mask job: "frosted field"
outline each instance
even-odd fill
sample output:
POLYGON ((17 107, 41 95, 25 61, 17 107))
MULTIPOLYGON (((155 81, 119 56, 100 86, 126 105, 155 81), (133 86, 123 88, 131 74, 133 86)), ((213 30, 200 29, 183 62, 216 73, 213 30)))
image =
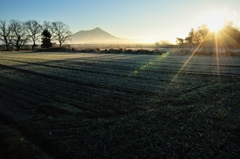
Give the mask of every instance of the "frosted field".
POLYGON ((48 158, 134 158, 150 157, 155 158, 178 158, 185 157, 192 158, 213 157, 236 158, 240 157, 240 119, 239 115, 240 111, 240 57, 230 56, 222 56, 218 58, 214 56, 204 56, 176 55, 148 55, 114 54, 68 53, 27 53, 22 52, 16 53, 0 52, 0 125, 1 147, 0 157, 6 158, 18 156, 48 158))

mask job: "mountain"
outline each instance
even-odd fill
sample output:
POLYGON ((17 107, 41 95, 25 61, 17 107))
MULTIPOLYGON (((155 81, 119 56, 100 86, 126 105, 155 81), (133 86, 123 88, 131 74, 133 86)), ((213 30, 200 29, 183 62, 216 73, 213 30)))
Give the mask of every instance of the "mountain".
POLYGON ((101 43, 99 44, 110 43, 125 43, 130 42, 130 40, 119 38, 115 36, 114 36, 103 30, 98 27, 92 30, 83 30, 76 33, 72 35, 69 39, 70 39, 72 44, 80 44, 85 43, 94 44, 101 43))

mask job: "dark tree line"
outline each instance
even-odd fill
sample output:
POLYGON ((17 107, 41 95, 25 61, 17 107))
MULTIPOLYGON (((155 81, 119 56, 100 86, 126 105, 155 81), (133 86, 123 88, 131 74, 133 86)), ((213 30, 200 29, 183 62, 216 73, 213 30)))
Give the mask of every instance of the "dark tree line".
POLYGON ((44 48, 48 48, 52 47, 51 38, 51 34, 46 28, 42 33, 42 43, 41 47, 44 48))
POLYGON ((216 41, 223 46, 228 47, 239 47, 240 45, 240 31, 236 26, 235 28, 232 22, 226 22, 223 28, 221 29, 217 32, 210 32, 210 31, 207 26, 208 25, 203 25, 199 27, 196 29, 191 29, 186 38, 181 38, 177 37, 176 39, 176 43, 179 45, 191 45, 208 44, 209 46, 213 46, 216 42, 216 41))
POLYGON ((19 21, 15 20, 6 21, 0 20, 0 39, 4 44, 7 50, 9 50, 11 46, 16 48, 16 50, 20 50, 27 43, 33 42, 32 43, 32 49, 33 49, 37 46, 36 42, 41 40, 42 41, 42 45, 41 46, 45 48, 53 46, 52 45, 51 41, 56 41, 59 43, 60 47, 66 42, 71 35, 71 30, 70 32, 69 26, 62 22, 61 21, 53 22, 44 21, 42 25, 37 21, 35 20, 31 20, 24 22, 19 21))

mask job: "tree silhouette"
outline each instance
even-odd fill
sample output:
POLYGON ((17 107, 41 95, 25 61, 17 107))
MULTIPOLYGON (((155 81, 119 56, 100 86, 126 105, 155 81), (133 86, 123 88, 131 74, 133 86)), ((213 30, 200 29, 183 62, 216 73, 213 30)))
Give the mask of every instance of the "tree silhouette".
POLYGON ((223 28, 220 33, 220 36, 222 41, 226 46, 231 47, 239 47, 240 45, 240 30, 238 28, 234 27, 233 23, 231 22, 226 22, 223 28))
POLYGON ((71 36, 71 33, 69 29, 69 26, 64 23, 60 21, 56 21, 58 22, 53 22, 52 25, 54 32, 53 37, 54 35, 54 39, 55 39, 59 42, 60 48, 64 42, 65 43, 67 39, 71 36))
POLYGON ((9 25, 8 26, 6 21, 0 21, 0 40, 4 42, 7 50, 9 50, 9 47, 11 43, 10 35, 11 33, 11 29, 9 25))
POLYGON ((28 31, 28 35, 32 40, 33 41, 32 50, 33 50, 36 45, 37 47, 36 42, 39 38, 41 34, 40 35, 42 28, 42 26, 35 20, 30 20, 26 22, 25 22, 27 33, 28 31))
POLYGON ((51 39, 51 35, 49 31, 46 29, 42 32, 42 43, 41 47, 44 48, 48 48, 52 47, 51 39))
POLYGON ((189 44, 193 44, 194 39, 195 35, 194 37, 195 33, 194 35, 194 29, 191 29, 191 30, 188 35, 185 39, 186 43, 189 44))
POLYGON ((205 42, 203 41, 208 40, 206 39, 209 33, 209 29, 208 29, 207 25, 203 25, 199 27, 198 28, 198 32, 200 36, 201 40, 201 42, 205 42))
MULTIPOLYGON (((199 26, 197 30, 191 29, 191 30, 188 35, 185 39, 185 43, 188 44, 198 44, 203 43, 205 47, 206 46, 215 46, 215 44, 217 41, 220 46, 229 47, 239 47, 240 45, 240 29, 234 26, 232 22, 230 21, 226 21, 224 27, 216 32, 210 32, 208 27, 206 26, 208 25, 203 25, 199 26)), ((178 38, 176 39, 177 43, 181 43, 181 37, 179 40, 178 38)))
POLYGON ((18 21, 14 20, 11 20, 10 23, 10 28, 12 32, 12 35, 11 33, 10 38, 11 44, 15 46, 17 50, 18 51, 24 46, 29 39, 28 36, 26 29, 26 28, 23 22, 18 21))
POLYGON ((183 45, 184 41, 184 39, 180 38, 177 37, 176 39, 176 43, 179 45, 183 45))
POLYGON ((194 44, 198 44, 205 41, 207 36, 208 36, 209 32, 209 30, 206 25, 203 25, 197 28, 199 29, 196 31, 192 28, 188 35, 185 39, 185 41, 186 43, 191 45, 194 44))

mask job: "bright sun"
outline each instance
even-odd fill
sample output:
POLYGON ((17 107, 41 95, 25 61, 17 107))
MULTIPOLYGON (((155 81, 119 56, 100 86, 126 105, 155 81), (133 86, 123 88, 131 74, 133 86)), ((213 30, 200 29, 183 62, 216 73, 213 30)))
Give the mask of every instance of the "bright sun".
POLYGON ((217 15, 209 15, 206 19, 206 24, 211 32, 216 32, 220 30, 223 26, 224 24, 224 20, 221 16, 216 14, 217 15))

